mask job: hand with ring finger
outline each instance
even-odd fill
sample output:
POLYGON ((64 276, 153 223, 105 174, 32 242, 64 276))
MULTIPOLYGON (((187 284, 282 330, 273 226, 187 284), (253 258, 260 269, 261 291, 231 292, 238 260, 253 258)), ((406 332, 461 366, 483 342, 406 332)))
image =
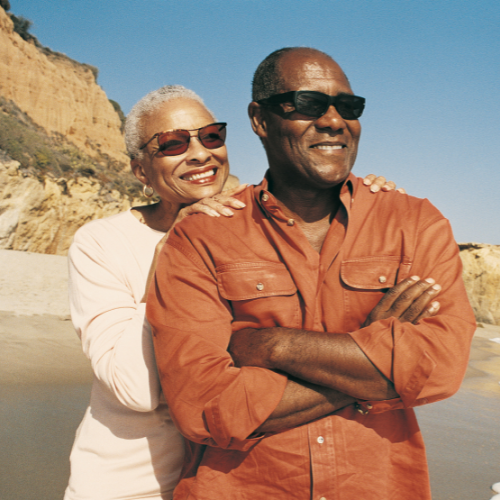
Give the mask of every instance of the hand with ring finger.
POLYGON ((177 223, 188 215, 196 213, 204 213, 212 217, 219 217, 222 215, 227 217, 231 217, 235 214, 230 208, 238 210, 244 208, 246 205, 241 201, 232 197, 235 195, 241 193, 248 185, 244 184, 220 193, 210 198, 205 198, 181 209, 175 222, 177 223))
POLYGON ((377 176, 373 174, 368 174, 363 180, 363 184, 370 187, 371 192, 375 193, 381 190, 386 192, 390 191, 395 190, 403 194, 407 193, 404 188, 400 188, 396 189, 396 184, 392 181, 386 181, 385 177, 381 176, 377 176))
POLYGON ((387 291, 383 297, 370 313, 362 326, 365 327, 378 320, 394 317, 402 322, 410 322, 414 324, 425 318, 434 316, 439 310, 440 304, 435 299, 441 290, 441 286, 435 283, 433 278, 421 279, 417 276, 413 276, 404 280, 387 291))

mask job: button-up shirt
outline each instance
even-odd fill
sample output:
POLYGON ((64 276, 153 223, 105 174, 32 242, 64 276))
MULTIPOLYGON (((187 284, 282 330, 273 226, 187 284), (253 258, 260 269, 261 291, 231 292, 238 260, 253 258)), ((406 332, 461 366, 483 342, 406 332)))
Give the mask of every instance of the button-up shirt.
POLYGON ((174 499, 245 499, 266 498, 330 500, 375 499, 431 499, 424 445, 412 407, 446 398, 458 390, 466 368, 475 322, 461 278, 461 263, 448 221, 429 202, 395 192, 374 195, 351 173, 340 193, 341 206, 333 219, 320 254, 312 248, 298 224, 284 214, 264 181, 237 196, 248 205, 231 218, 211 218, 201 215, 190 216, 175 227, 158 262, 155 285, 150 290, 147 313, 153 328, 158 370, 173 419, 188 442, 185 466, 174 499), (281 400, 287 381, 287 375, 258 367, 236 368, 227 350, 232 332, 248 327, 261 328, 279 326, 331 333, 349 333, 368 358, 393 383, 400 398, 387 401, 359 401, 313 422, 282 432, 259 435, 255 430, 267 419, 281 400), (434 278, 442 287, 439 313, 414 325, 390 318, 360 327, 387 289, 410 275, 434 278))

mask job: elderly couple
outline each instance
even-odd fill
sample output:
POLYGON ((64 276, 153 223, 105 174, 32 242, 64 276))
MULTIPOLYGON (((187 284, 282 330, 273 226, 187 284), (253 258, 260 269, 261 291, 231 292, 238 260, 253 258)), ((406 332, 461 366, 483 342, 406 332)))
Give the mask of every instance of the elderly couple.
POLYGON ((157 499, 291 499, 338 500, 431 499, 424 445, 412 407, 447 398, 460 388, 476 323, 461 280, 461 263, 448 221, 429 202, 399 193, 391 185, 377 194, 351 173, 356 157, 365 99, 354 95, 343 71, 328 54, 309 48, 285 48, 272 53, 256 69, 249 112, 252 127, 265 148, 270 168, 261 184, 221 192, 228 175, 225 122, 218 122, 196 94, 179 86, 164 87, 144 97, 127 117, 126 140, 134 174, 144 185, 145 197, 155 192, 161 201, 88 224, 78 231, 70 251, 70 294, 72 318, 94 372, 90 405, 78 430, 71 456, 71 474, 66 500, 157 499))

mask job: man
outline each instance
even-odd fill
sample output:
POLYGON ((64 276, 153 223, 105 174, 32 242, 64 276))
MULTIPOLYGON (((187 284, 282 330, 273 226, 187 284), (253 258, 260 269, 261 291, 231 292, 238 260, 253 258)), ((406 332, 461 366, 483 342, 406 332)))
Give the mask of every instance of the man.
POLYGON ((430 203, 394 192, 374 197, 350 171, 355 161, 361 129, 358 119, 363 109, 364 99, 354 96, 348 80, 337 63, 324 53, 306 47, 279 50, 266 58, 256 71, 249 113, 253 130, 262 140, 270 167, 263 184, 248 188, 240 197, 248 206, 230 221, 195 216, 175 227, 157 266, 156 283, 148 298, 148 316, 152 324, 160 379, 174 420, 188 441, 185 465, 174 499, 222 499, 289 498, 322 500, 339 499, 431 499, 424 447, 412 407, 446 398, 458 389, 466 368, 475 322, 461 279, 461 264, 448 222, 430 203), (425 306, 440 289, 431 276, 441 285, 439 313, 433 317, 425 306))

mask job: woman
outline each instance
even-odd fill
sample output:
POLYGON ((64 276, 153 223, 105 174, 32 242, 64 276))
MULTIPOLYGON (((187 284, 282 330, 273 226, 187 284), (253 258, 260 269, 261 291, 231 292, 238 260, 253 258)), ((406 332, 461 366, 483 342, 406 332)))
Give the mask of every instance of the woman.
MULTIPOLYGON (((211 216, 232 216, 232 209, 242 209, 244 204, 231 197, 245 186, 220 194, 228 176, 229 168, 225 141, 225 124, 218 122, 195 93, 180 86, 166 86, 147 95, 134 106, 127 119, 125 137, 133 171, 144 186, 144 195, 148 197, 155 192, 160 199, 158 203, 137 207, 108 218, 91 222, 77 232, 69 253, 70 278, 69 282, 72 319, 94 373, 90 404, 78 429, 71 456, 71 474, 65 500, 170 499, 179 474, 184 452, 182 438, 175 428, 162 395, 156 369, 149 324, 145 318, 145 294, 154 273, 156 257, 171 228, 185 216, 199 211, 211 216)), ((380 178, 373 183, 379 188, 386 181, 380 178)))

